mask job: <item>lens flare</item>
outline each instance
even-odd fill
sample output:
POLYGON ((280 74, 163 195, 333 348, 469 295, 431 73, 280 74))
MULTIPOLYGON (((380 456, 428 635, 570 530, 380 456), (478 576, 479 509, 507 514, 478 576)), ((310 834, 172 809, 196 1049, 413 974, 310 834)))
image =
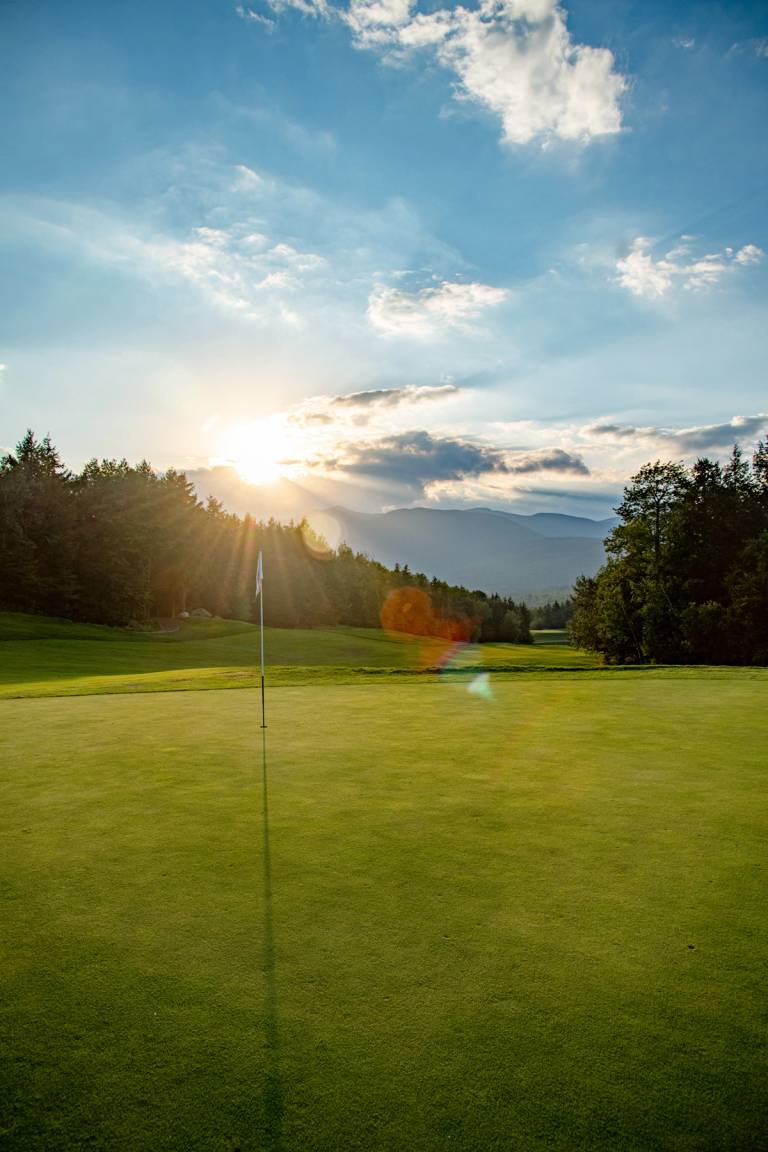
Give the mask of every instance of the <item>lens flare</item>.
POLYGON ((404 586, 393 590, 388 594, 381 611, 381 623, 385 630, 423 636, 429 636, 457 643, 466 643, 471 640, 477 622, 470 617, 443 617, 435 608, 432 598, 422 587, 404 586))
POLYGON ((455 644, 444 653, 439 666, 440 675, 445 681, 487 702, 494 700, 490 674, 484 670, 477 671, 482 664, 482 650, 478 644, 455 644))
POLYGON ((321 559, 327 559, 339 546, 342 542, 342 525, 328 512, 313 512, 304 518, 301 527, 302 537, 306 548, 314 556, 321 559))
POLYGON ((430 597, 424 590, 417 587, 406 586, 394 589, 387 595, 381 610, 381 621, 383 630, 421 636, 436 636, 434 614, 430 597))
POLYGON ((473 677, 469 682, 466 689, 469 694, 477 696, 486 701, 494 700, 493 693, 491 688, 490 675, 488 672, 482 672, 473 677))
POLYGON ((489 673, 482 669, 482 658, 480 646, 470 642, 477 629, 478 623, 473 617, 444 617, 437 612, 432 598, 422 587, 403 586, 390 591, 381 610, 381 627, 392 634, 403 633, 423 637, 421 666, 428 669, 436 667, 442 678, 458 685, 476 697, 489 701, 493 699, 489 673), (440 651, 440 641, 447 642, 440 651))

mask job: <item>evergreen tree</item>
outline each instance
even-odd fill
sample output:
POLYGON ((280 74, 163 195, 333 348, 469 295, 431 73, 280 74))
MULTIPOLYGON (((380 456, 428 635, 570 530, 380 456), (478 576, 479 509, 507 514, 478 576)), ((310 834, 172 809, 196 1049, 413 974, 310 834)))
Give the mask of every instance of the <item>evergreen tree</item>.
POLYGON ((0 593, 5 601, 23 610, 61 616, 70 615, 75 602, 77 581, 75 570, 76 536, 71 495, 71 475, 64 467, 48 435, 40 442, 29 429, 15 450, 15 455, 8 454, 0 460, 0 510, 5 555, 2 562, 3 584, 0 593))

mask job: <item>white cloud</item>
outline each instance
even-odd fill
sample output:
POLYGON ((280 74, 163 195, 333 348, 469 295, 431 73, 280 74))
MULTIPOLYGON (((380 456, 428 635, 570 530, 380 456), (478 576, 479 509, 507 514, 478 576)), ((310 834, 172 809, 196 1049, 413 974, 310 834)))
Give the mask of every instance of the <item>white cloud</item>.
MULTIPOLYGON (((303 15, 315 18, 328 19, 333 15, 333 11, 325 0, 267 0, 272 10, 279 14, 292 9, 303 15)), ((245 9, 242 15, 249 16, 250 10, 245 9)))
POLYGON ((508 297, 508 290, 477 283, 467 284, 444 282, 437 287, 429 288, 413 293, 381 285, 377 286, 369 297, 368 315, 371 325, 384 335, 426 339, 438 336, 447 329, 465 329, 487 309, 501 304, 508 297))
POLYGON ((349 7, 344 16, 358 44, 363 47, 387 46, 391 43, 394 30, 404 27, 411 22, 411 0, 351 0, 349 7))
POLYGON ((648 251, 651 242, 647 238, 639 237, 633 241, 629 254, 617 262, 618 282, 634 294, 639 296, 656 297, 664 295, 672 285, 672 279, 667 267, 660 266, 668 262, 654 262, 648 251))
POLYGON ((760 37, 734 43, 729 50, 729 55, 752 54, 760 58, 768 58, 768 37, 760 37))
MULTIPOLYGON (((291 291, 302 287, 302 275, 320 270, 326 263, 323 257, 311 252, 302 252, 282 241, 265 251, 253 252, 254 243, 258 248, 264 238, 235 228, 227 230, 197 227, 188 241, 164 240, 144 243, 132 237, 129 251, 142 251, 150 263, 182 276, 202 289, 211 300, 227 309, 247 313, 252 318, 258 318, 258 312, 263 306, 263 294, 271 290, 291 291)), ((279 317, 294 325, 297 319, 296 313, 282 305, 278 310, 279 317)))
POLYGON ((200 226, 193 229, 193 234, 199 239, 202 244, 215 248, 221 249, 227 246, 229 240, 229 236, 226 230, 204 226, 200 226))
POLYGON ((236 191, 261 189, 264 185, 263 177, 246 165, 236 165, 234 170, 236 174, 235 187, 236 191))
MULTIPOLYGON (((694 460, 701 455, 722 460, 729 457, 734 443, 739 442, 748 456, 759 439, 768 437, 768 412, 736 416, 719 423, 682 426, 642 425, 612 416, 605 416, 583 425, 543 421, 502 422, 486 426, 494 444, 515 442, 532 446, 531 456, 552 457, 551 468, 556 468, 560 448, 564 457, 584 461, 591 477, 589 484, 614 486, 617 491, 643 463, 656 458, 694 460)), ((507 447, 507 462, 512 467, 516 450, 507 447)), ((572 470, 575 483, 578 479, 578 466, 572 470)))
POLYGON ((667 295, 676 283, 688 290, 697 291, 713 287, 735 266, 746 266, 758 263, 763 257, 762 249, 752 244, 746 245, 736 252, 731 248, 697 257, 691 255, 691 237, 683 236, 677 244, 657 260, 651 253, 653 242, 647 237, 639 236, 632 242, 629 253, 616 262, 617 283, 639 297, 657 299, 667 295))
POLYGON ((454 96, 457 100, 478 105, 500 119, 505 143, 512 145, 557 139, 585 143, 597 137, 613 135, 621 130, 620 98, 627 88, 627 79, 615 71, 612 51, 572 42, 567 26, 565 9, 554 0, 480 0, 478 7, 438 8, 428 13, 416 11, 412 0, 351 0, 348 9, 331 8, 324 0, 267 0, 276 13, 291 7, 309 15, 341 19, 347 24, 357 47, 381 52, 393 60, 423 50, 433 51, 439 63, 455 76, 454 96))
MULTIPOLYGON (((147 284, 164 310, 201 306, 211 314, 222 311, 239 324, 295 325, 300 319, 305 332, 301 345, 326 348, 329 363, 323 380, 336 378, 335 390, 354 388, 355 369, 347 357, 339 365, 339 342, 371 351, 371 330, 366 313, 372 284, 389 283, 392 273, 405 267, 412 252, 441 273, 431 284, 463 272, 461 255, 434 237, 408 203, 395 197, 371 209, 351 209, 347 203, 327 198, 308 187, 290 183, 266 171, 221 163, 217 153, 179 162, 175 157, 157 173, 163 189, 172 183, 175 192, 168 210, 160 197, 160 208, 150 213, 126 209, 103 200, 97 204, 38 198, 0 197, 0 240, 9 236, 33 249, 115 269, 128 292, 139 290, 145 298, 147 284), (175 212, 177 193, 183 194, 187 224, 180 229, 175 212)), ((382 344, 374 354, 379 362, 374 366, 367 360, 367 369, 386 378, 392 367, 383 363, 389 351, 382 344)), ((408 371, 429 376, 434 367, 410 362, 408 371)))
POLYGON ((300 272, 316 270, 325 266, 326 262, 324 258, 315 253, 298 251, 291 245, 284 243, 279 243, 272 248, 267 255, 271 258, 285 263, 300 272))
POLYGON ((265 27, 270 31, 275 27, 275 22, 252 9, 245 8, 241 5, 236 8, 236 12, 241 18, 250 22, 256 23, 265 27))
POLYGON ((552 0, 482 0, 479 9, 441 10, 425 20, 440 37, 435 41, 438 59, 458 76, 457 98, 478 103, 501 119, 505 144, 525 144, 535 139, 546 141, 557 139, 586 143, 595 137, 617 134, 621 127, 620 98, 626 87, 626 80, 614 70, 614 58, 611 51, 573 43, 567 28, 565 12, 552 0))
POLYGON ((763 258, 763 251, 757 246, 753 244, 748 244, 740 249, 735 256, 735 260, 742 265, 746 265, 758 263, 763 258))
MULTIPOLYGON (((456 74, 455 99, 479 104, 501 119, 505 143, 522 145, 536 139, 547 141, 554 138, 583 142, 597 136, 614 134, 621 129, 620 98, 627 85, 625 79, 615 72, 612 52, 572 43, 567 27, 565 11, 552 0, 482 0, 478 8, 439 9, 430 14, 418 13, 392 24, 351 22, 359 44, 371 48, 386 43, 405 51, 433 47, 441 64, 456 74)), ((377 11, 383 5, 357 2, 356 7, 377 11)))
POLYGON ((327 264, 326 259, 313 251, 303 251, 287 241, 253 230, 254 220, 248 213, 223 227, 201 224, 180 235, 158 229, 157 224, 108 213, 101 208, 50 201, 31 201, 19 207, 10 199, 4 226, 47 248, 74 251, 88 261, 120 269, 164 289, 182 281, 193 286, 207 303, 252 321, 284 320, 293 326, 298 316, 286 307, 285 294, 314 287, 327 264))

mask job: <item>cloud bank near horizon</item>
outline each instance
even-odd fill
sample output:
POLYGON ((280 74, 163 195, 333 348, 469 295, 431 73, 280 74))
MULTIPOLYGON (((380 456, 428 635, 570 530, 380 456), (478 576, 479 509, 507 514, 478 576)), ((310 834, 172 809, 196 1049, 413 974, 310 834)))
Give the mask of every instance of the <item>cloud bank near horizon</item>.
POLYGON ((462 430, 462 419, 454 419, 453 406, 465 403, 466 391, 454 383, 435 385, 412 385, 401 388, 376 388, 313 398, 285 411, 280 419, 298 436, 288 470, 297 507, 307 511, 321 503, 338 503, 369 511, 421 503, 441 507, 488 503, 496 507, 550 508, 563 501, 589 502, 597 518, 611 513, 624 484, 642 464, 657 456, 691 462, 704 452, 724 460, 737 440, 747 454, 768 432, 768 414, 739 415, 717 424, 668 428, 603 418, 586 425, 530 421, 476 423, 473 435, 462 430), (441 417, 429 428, 415 425, 426 404, 441 417))

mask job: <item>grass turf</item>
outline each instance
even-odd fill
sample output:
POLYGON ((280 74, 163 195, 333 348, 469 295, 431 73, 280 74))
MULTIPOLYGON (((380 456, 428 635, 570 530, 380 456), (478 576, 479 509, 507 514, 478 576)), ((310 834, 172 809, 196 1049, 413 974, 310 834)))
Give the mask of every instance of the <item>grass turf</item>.
MULTIPOLYGON (((258 628, 244 622, 216 620, 185 622, 177 633, 149 634, 9 613, 0 613, 0 697, 40 696, 252 686, 259 661, 258 628)), ((371 671, 386 669, 421 671, 436 667, 452 647, 439 639, 409 636, 372 629, 334 628, 306 630, 267 629, 265 640, 271 679, 284 682, 297 676, 289 670, 312 668, 311 680, 351 679, 356 668, 371 671)), ((597 666, 596 658, 561 643, 545 645, 484 645, 474 649, 471 660, 493 669, 588 668, 597 666)))
POLYGON ((586 677, 494 679, 491 702, 433 680, 284 687, 271 692, 265 788, 255 692, 204 692, 0 702, 2 908, 6 994, 2 1017, 3 1139, 7 1149, 128 1149, 437 1150, 448 1149, 754 1149, 765 1138, 764 963, 765 677, 697 674, 670 680, 608 672, 586 677))

